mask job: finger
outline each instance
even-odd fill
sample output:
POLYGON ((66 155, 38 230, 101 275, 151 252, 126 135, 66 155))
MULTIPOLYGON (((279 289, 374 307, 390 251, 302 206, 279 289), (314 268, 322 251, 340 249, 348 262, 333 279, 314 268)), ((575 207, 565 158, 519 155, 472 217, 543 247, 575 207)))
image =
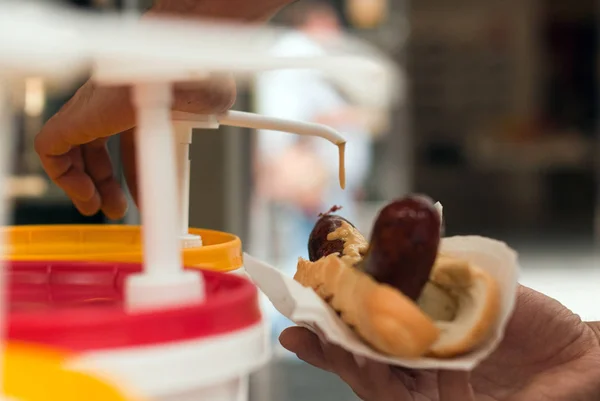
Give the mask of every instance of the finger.
MULTIPOLYGON (((89 201, 95 194, 91 188, 92 178, 86 176, 85 170, 70 171, 72 164, 70 157, 65 157, 74 147, 91 142, 96 139, 109 136, 130 129, 134 124, 135 118, 130 96, 130 91, 126 88, 114 88, 98 87, 88 80, 61 110, 49 120, 35 139, 35 149, 42 160, 42 164, 48 175, 67 192, 71 199, 78 202, 89 201), (62 185, 56 181, 62 176, 65 183, 62 185), (68 192, 63 185, 69 186, 68 192)), ((219 113, 229 108, 235 99, 235 85, 232 79, 225 77, 217 77, 212 80, 203 81, 193 85, 184 86, 179 90, 176 86, 173 107, 174 109, 194 113, 219 113)))
POLYGON ((128 88, 98 87, 88 80, 75 94, 45 125, 37 136, 35 142, 37 152, 42 155, 53 156, 60 156, 70 151, 72 147, 90 142, 98 138, 109 136, 128 128, 133 125, 133 109, 129 100, 129 92, 128 88))
POLYGON ((76 93, 63 108, 48 121, 36 137, 34 144, 44 169, 50 178, 70 197, 77 208, 83 215, 91 215, 96 213, 102 205, 102 201, 93 180, 83 166, 79 169, 74 163, 76 153, 81 157, 81 150, 78 145, 89 143, 95 139, 109 135, 129 123, 132 110, 128 102, 128 91, 123 88, 95 88, 89 80, 76 93))
POLYGON ((135 139, 135 129, 133 128, 120 134, 120 146, 121 160, 123 172, 128 189, 134 202, 139 208, 140 206, 138 198, 137 173, 135 139))
POLYGON ((92 180, 85 171, 84 164, 80 148, 73 148, 64 155, 54 156, 40 155, 40 161, 48 173, 49 177, 72 199, 75 206, 83 215, 89 216, 97 213, 100 207, 100 199, 96 191, 92 180))
POLYGON ((73 148, 64 155, 56 156, 51 156, 40 154, 40 160, 43 167, 52 181, 67 194, 79 211, 86 216, 90 216, 98 212, 100 208, 101 202, 92 180, 86 172, 84 166, 80 148, 73 148))
POLYGON ((97 140, 82 146, 82 153, 87 172, 92 180, 101 200, 101 209, 108 218, 115 220, 123 217, 127 210, 127 200, 119 184, 114 176, 112 165, 105 140, 97 140))
MULTIPOLYGON (((129 129, 135 125, 135 114, 131 99, 131 91, 126 87, 105 87, 95 85, 91 80, 84 84, 61 110, 48 121, 36 139, 36 146, 47 155, 60 155, 69 151, 72 146, 88 143, 98 138, 110 136, 129 129)), ((215 76, 210 79, 194 83, 175 85, 172 109, 182 111, 201 114, 220 113, 230 108, 235 100, 235 83, 231 77, 215 76)))
POLYGON ((324 343, 322 347, 326 360, 327 360, 332 371, 337 374, 340 378, 352 387, 359 387, 361 382, 360 371, 357 363, 352 354, 346 351, 342 348, 336 345, 329 343, 324 343))
POLYGON ((470 382, 470 376, 468 372, 458 371, 439 370, 438 375, 438 383, 439 401, 473 401, 475 400, 473 391, 470 382))
POLYGON ((101 202, 100 198, 97 193, 96 193, 92 199, 85 201, 77 200, 73 200, 73 204, 80 213, 85 216, 93 216, 100 211, 101 206, 101 202))
POLYGON ((284 330, 280 335, 279 340, 282 346, 289 351, 297 355, 298 358, 318 368, 328 371, 330 371, 330 367, 323 352, 322 343, 315 334, 304 328, 300 327, 292 327, 284 330))

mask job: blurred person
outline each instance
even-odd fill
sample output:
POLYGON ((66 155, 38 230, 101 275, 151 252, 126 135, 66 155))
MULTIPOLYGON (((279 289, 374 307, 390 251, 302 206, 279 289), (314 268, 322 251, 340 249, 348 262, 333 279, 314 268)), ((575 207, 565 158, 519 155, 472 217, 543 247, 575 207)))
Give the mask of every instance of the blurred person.
MULTIPOLYGON (((137 181, 134 133, 135 117, 129 89, 124 87, 109 87, 97 86, 90 79, 76 93, 45 125, 35 139, 35 149, 47 174, 71 199, 81 214, 89 216, 101 211, 110 219, 121 219, 127 211, 127 200, 115 176, 107 148, 107 142, 109 137, 120 133, 122 163, 127 183, 133 198, 137 201, 137 181)), ((292 0, 157 0, 147 14, 196 18, 224 19, 244 23, 265 22, 292 0)), ((189 85, 175 85, 173 110, 204 114, 220 113, 229 109, 235 101, 236 91, 233 79, 229 77, 216 77, 212 79, 189 85)))
MULTIPOLYGON (((346 190, 341 190, 338 181, 338 152, 336 147, 321 138, 310 138, 265 131, 258 131, 254 158, 256 186, 253 196, 252 231, 253 229, 251 251, 293 275, 298 256, 307 257, 307 240, 319 213, 328 211, 334 204, 343 207, 344 216, 356 222, 356 202, 370 165, 371 135, 361 112, 350 105, 331 81, 320 72, 306 69, 290 69, 262 73, 257 77, 255 89, 256 112, 264 115, 293 120, 325 124, 341 132, 348 140, 346 151, 346 190)), ((307 57, 325 55, 324 46, 337 39, 343 30, 335 9, 326 2, 306 0, 284 10, 282 17, 295 30, 278 39, 271 53, 280 57, 307 57)), ((266 309, 271 311, 275 336, 291 323, 265 300, 266 309)))
MULTIPOLYGON (((310 138, 263 131, 258 131, 255 152, 256 191, 254 195, 264 201, 269 212, 275 215, 278 237, 285 240, 281 245, 284 259, 276 261, 289 269, 294 269, 298 256, 307 256, 306 242, 319 213, 328 211, 333 205, 342 206, 346 217, 356 220, 356 202, 371 164, 371 134, 363 113, 350 105, 334 84, 318 71, 303 69, 292 69, 261 73, 256 82, 256 109, 259 114, 293 120, 325 124, 341 132, 348 140, 346 152, 346 190, 340 190, 338 180, 338 152, 335 146, 321 138, 310 138)), ((341 23, 334 9, 327 2, 306 0, 299 3, 285 11, 295 31, 285 34, 271 50, 274 55, 282 57, 310 57, 326 54, 322 44, 334 41, 342 32, 341 23)))
POLYGON ((336 346, 322 341, 314 334, 305 328, 297 327, 288 328, 280 336, 281 344, 307 363, 337 375, 348 384, 363 401, 591 401, 600 400, 600 322, 582 322, 580 318, 557 301, 527 287, 520 286, 513 315, 506 329, 504 339, 494 353, 471 372, 423 370, 410 370, 371 361, 358 362, 351 354, 336 346))

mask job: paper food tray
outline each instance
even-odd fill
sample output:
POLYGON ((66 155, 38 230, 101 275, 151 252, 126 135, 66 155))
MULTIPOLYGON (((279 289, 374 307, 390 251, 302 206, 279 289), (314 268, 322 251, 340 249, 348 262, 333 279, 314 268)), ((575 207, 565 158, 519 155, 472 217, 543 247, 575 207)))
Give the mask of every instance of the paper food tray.
POLYGON ((291 277, 287 276, 275 268, 249 255, 244 254, 244 263, 246 271, 259 288, 264 292, 277 310, 295 323, 324 336, 323 340, 338 345, 357 356, 393 365, 416 369, 471 370, 492 353, 502 339, 506 325, 510 318, 514 305, 517 291, 519 266, 516 252, 500 241, 478 236, 458 236, 441 239, 440 251, 446 254, 466 259, 492 275, 497 281, 501 291, 500 312, 499 317, 487 342, 471 353, 450 359, 427 358, 407 359, 390 357, 374 350, 362 341, 312 289, 304 287, 291 277))

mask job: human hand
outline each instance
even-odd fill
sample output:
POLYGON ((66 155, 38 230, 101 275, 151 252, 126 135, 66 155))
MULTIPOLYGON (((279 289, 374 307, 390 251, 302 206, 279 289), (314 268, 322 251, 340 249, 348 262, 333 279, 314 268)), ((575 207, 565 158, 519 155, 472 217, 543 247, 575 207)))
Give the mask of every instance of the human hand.
POLYGON ((574 314, 558 302, 529 288, 520 285, 515 311, 505 333, 505 338, 495 352, 471 373, 444 371, 427 371, 404 369, 370 361, 359 365, 351 354, 334 345, 322 343, 317 336, 306 329, 298 327, 289 328, 282 333, 280 340, 283 346, 311 365, 336 374, 349 385, 363 401, 577 401, 600 400, 600 322, 583 322, 574 314))
MULTIPOLYGON (((123 217, 127 209, 127 201, 115 177, 106 145, 109 137, 121 133, 121 156, 126 182, 137 204, 137 178, 134 133, 135 117, 129 89, 125 87, 117 88, 100 87, 89 81, 83 85, 63 108, 47 122, 35 139, 35 149, 47 174, 72 200, 77 209, 84 215, 92 215, 101 210, 108 218, 115 219, 123 217)), ((229 19, 239 21, 263 21, 292 0, 258 0, 250 2, 245 0, 159 0, 148 14, 166 14, 196 17, 229 19)), ((234 79, 227 77, 217 77, 197 83, 175 86, 173 110, 202 114, 220 113, 229 109, 235 100, 236 93, 234 79)))
MULTIPOLYGON (((62 109, 47 122, 35 139, 35 149, 47 174, 71 199, 78 210, 85 215, 92 215, 101 210, 108 218, 115 219, 121 218, 127 210, 127 201, 121 188, 115 177, 107 148, 107 141, 110 136, 121 133, 121 156, 127 182, 134 199, 137 191, 137 179, 135 155, 134 130, 135 116, 128 87, 116 88, 99 87, 89 80, 76 93, 62 109)), ((231 79, 224 78, 203 82, 192 88, 175 89, 172 109, 196 113, 215 113, 222 112, 229 108, 235 99, 235 85, 231 79)))

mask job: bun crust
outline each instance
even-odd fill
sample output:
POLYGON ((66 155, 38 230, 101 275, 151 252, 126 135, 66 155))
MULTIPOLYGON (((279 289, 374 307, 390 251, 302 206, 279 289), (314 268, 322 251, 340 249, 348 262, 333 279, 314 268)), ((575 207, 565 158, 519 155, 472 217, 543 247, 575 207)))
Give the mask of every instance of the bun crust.
POLYGON ((367 274, 352 266, 347 259, 332 254, 313 262, 300 258, 294 279, 304 286, 311 288, 337 312, 345 323, 350 327, 367 343, 375 349, 391 356, 406 358, 417 358, 425 355, 442 358, 447 358, 468 352, 481 344, 488 336, 497 319, 500 309, 498 284, 488 273, 464 261, 439 254, 429 280, 436 287, 436 291, 425 290, 417 304, 391 286, 377 282, 367 274), (452 318, 435 321, 432 317, 440 316, 434 311, 422 310, 419 305, 426 309, 425 305, 435 306, 435 309, 452 309, 452 318), (440 291, 446 295, 439 296, 440 291))
POLYGON ((356 331, 360 337, 374 348, 384 353, 398 357, 415 358, 427 352, 439 336, 439 330, 431 319, 421 312, 417 305, 401 293, 390 286, 378 283, 366 274, 353 267, 335 254, 332 254, 314 262, 299 259, 297 272, 293 278, 306 287, 310 287, 340 315, 343 321, 356 331))
POLYGON ((459 261, 445 257, 439 257, 432 272, 431 281, 454 292, 459 294, 459 311, 455 321, 450 323, 443 322, 437 323, 442 330, 442 334, 437 342, 431 348, 430 355, 435 357, 446 358, 466 353, 475 348, 486 340, 498 318, 500 311, 500 289, 495 279, 486 272, 475 266, 464 261, 459 261))

